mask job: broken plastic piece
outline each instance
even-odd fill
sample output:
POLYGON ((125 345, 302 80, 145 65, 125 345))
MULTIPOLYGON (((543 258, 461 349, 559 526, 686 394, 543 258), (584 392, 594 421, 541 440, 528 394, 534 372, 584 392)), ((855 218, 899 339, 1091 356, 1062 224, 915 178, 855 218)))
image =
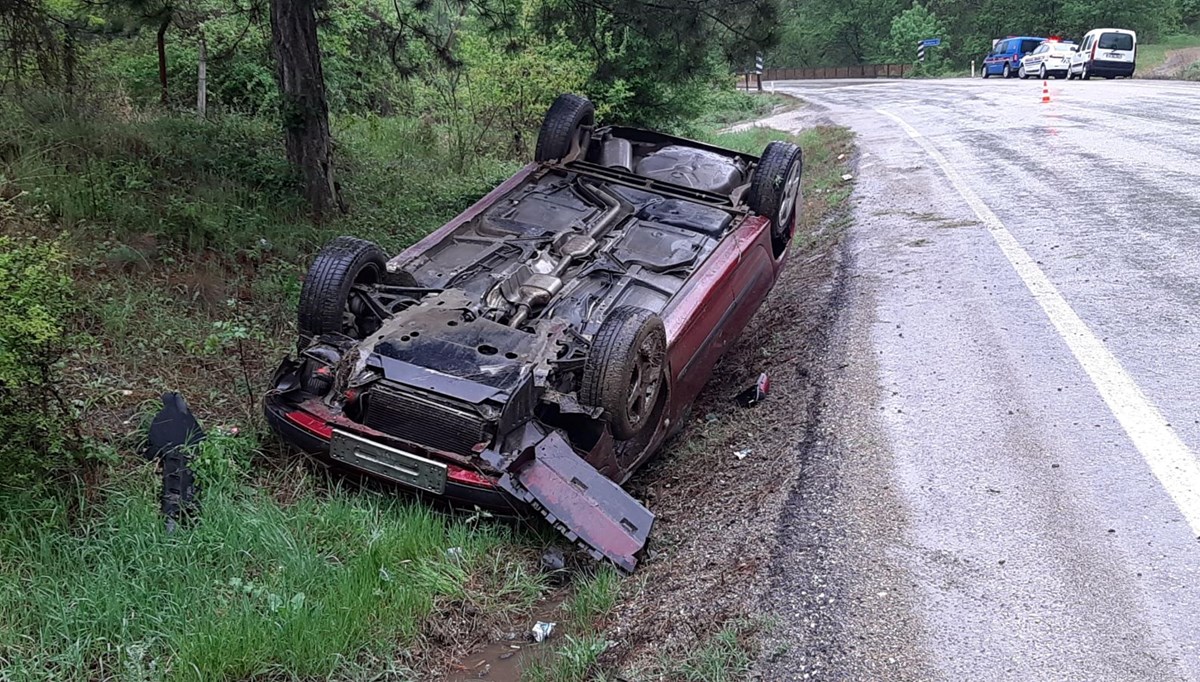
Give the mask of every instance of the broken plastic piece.
POLYGON ((753 452, 753 449, 744 449, 733 452, 734 456, 739 460, 743 459, 753 452))
POLYGON ((577 454, 559 432, 552 432, 510 463, 495 457, 492 466, 507 466, 508 472, 498 482, 499 487, 521 500, 529 503, 568 539, 579 544, 595 559, 608 559, 625 572, 632 572, 637 564, 636 554, 644 547, 655 516, 620 486, 603 475, 577 454))
POLYGON ((770 381, 767 373, 761 373, 754 385, 736 396, 737 402, 743 407, 750 407, 760 402, 766 398, 769 392, 770 386, 770 381))
POLYGON ((555 627, 556 623, 538 621, 532 629, 532 635, 535 642, 540 643, 546 640, 550 635, 555 627))
POLYGON ((174 532, 179 520, 191 512, 198 489, 194 474, 190 468, 191 449, 205 438, 199 423, 180 394, 173 392, 162 395, 163 408, 154 416, 149 429, 145 454, 146 458, 161 460, 163 483, 161 498, 161 510, 166 520, 166 529, 168 533, 174 532))

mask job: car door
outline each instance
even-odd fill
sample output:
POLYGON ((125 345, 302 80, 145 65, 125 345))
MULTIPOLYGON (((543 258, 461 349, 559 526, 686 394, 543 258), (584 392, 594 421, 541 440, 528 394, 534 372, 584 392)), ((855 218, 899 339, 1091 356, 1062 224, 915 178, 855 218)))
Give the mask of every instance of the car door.
POLYGON ((1081 73, 1082 69, 1082 65, 1087 59, 1090 53, 1091 45, 1094 39, 1094 35, 1088 34, 1077 52, 1072 55, 1070 65, 1070 69, 1072 73, 1081 73))
POLYGON ((985 60, 985 67, 991 70, 996 70, 1004 52, 1006 41, 999 41, 994 47, 985 60))
POLYGON ((1108 31, 1100 34, 1097 38, 1097 58, 1107 61, 1131 63, 1134 61, 1135 41, 1133 35, 1125 32, 1108 31))
POLYGON ((1041 45, 1026 57, 1024 63, 1026 74, 1032 74, 1037 73, 1038 69, 1045 59, 1046 54, 1049 49, 1047 45, 1041 45))

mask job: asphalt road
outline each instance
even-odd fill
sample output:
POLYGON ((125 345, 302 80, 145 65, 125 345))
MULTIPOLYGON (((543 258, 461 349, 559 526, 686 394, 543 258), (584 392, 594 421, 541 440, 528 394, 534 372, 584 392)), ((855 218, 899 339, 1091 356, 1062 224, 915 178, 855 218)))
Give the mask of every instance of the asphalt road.
POLYGON ((1042 81, 859 81, 775 83, 775 89, 806 99, 808 107, 775 123, 790 128, 827 120, 856 130, 860 152, 850 229, 819 430, 805 453, 805 474, 778 537, 780 549, 773 571, 779 634, 770 654, 766 679, 1175 680, 1200 678, 1200 168, 1200 85, 1140 81, 1049 81, 1050 103, 1042 103, 1042 81))

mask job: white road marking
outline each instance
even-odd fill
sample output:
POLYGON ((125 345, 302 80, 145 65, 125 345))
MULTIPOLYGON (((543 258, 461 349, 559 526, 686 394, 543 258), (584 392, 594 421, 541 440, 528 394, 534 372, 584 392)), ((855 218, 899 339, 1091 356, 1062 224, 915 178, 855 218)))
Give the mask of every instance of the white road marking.
POLYGON ((1011 265, 1048 317, 1152 471, 1191 527, 1193 535, 1200 536, 1200 466, 1194 454, 1181 440, 1162 414, 1129 375, 1117 359, 1083 322, 1040 268, 999 219, 970 187, 942 153, 919 132, 897 115, 882 109, 875 111, 893 120, 930 155, 990 233, 1011 265))

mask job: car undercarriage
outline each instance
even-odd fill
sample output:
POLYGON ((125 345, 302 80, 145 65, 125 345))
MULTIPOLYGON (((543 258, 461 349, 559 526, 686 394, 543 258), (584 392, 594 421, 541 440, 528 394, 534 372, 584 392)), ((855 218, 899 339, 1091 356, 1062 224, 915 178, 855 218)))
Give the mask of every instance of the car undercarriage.
MULTIPOLYGON (((534 509, 591 553, 632 571, 654 516, 619 487, 683 420, 677 386, 676 324, 669 332, 664 321, 692 318, 706 301, 701 274, 714 270, 713 255, 743 228, 762 224, 746 201, 746 193, 764 192, 752 182, 759 159, 646 131, 614 127, 595 129, 587 100, 563 95, 548 114, 539 142, 540 159, 438 231, 389 261, 375 244, 350 237, 334 239, 315 259, 301 295, 299 352, 279 368, 267 413, 285 438, 299 426, 311 450, 326 449, 331 460, 432 494, 452 496, 447 487, 489 489, 482 500, 534 509)), ((783 191, 775 202, 792 201, 786 233, 769 235, 780 263, 793 222, 797 193, 783 191)), ((794 174, 775 179, 785 190, 799 185, 798 151, 794 174)))

